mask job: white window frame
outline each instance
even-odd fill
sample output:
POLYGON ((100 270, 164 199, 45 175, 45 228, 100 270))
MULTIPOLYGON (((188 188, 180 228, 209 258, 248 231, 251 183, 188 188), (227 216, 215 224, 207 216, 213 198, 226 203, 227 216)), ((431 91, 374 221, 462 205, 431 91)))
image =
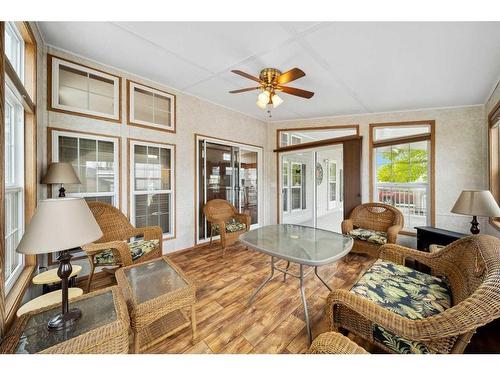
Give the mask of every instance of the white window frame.
POLYGON ((327 196, 328 204, 328 209, 331 209, 335 207, 338 200, 338 171, 337 167, 338 167, 337 161, 333 160, 335 161, 329 161, 328 164, 328 197, 327 196), (333 182, 335 185, 335 199, 331 200, 331 190, 332 192, 331 185, 333 182), (335 174, 333 177, 331 171, 331 166, 335 164, 335 174), (334 179, 332 182, 332 176, 334 179))
MULTIPOLYGON (((111 192, 94 192, 66 193, 67 196, 86 198, 92 198, 105 196, 109 196, 113 197, 113 204, 116 208, 120 206, 120 197, 119 193, 120 179, 120 161, 119 157, 120 147, 118 138, 69 131, 59 130, 52 130, 52 162, 59 162, 59 137, 63 136, 80 139, 87 139, 99 141, 113 142, 114 146, 114 168, 113 168, 115 177, 114 190, 111 192)), ((58 192, 59 186, 54 184, 52 187, 52 196, 57 196, 58 192)), ((75 171, 78 176, 80 171, 75 171)), ((79 153, 79 146, 78 148, 78 155, 79 153)))
MULTIPOLYGON (((18 209, 16 230, 11 233, 5 233, 4 244, 8 236, 9 237, 17 231, 21 231, 17 238, 20 240, 24 231, 24 139, 24 109, 21 102, 16 96, 13 90, 10 86, 10 81, 7 80, 5 96, 5 107, 12 107, 14 125, 12 134, 15 147, 13 149, 13 160, 16 160, 17 167, 14 171, 14 183, 8 184, 7 178, 5 181, 5 195, 12 194, 17 195, 17 203, 18 209)), ((19 264, 9 277, 5 279, 5 294, 8 294, 24 269, 25 262, 24 255, 15 253, 13 254, 18 257, 19 264)), ((11 254, 5 253, 5 267, 10 266, 10 259, 11 254)))
POLYGON ((120 77, 115 76, 77 64, 52 56, 51 57, 51 69, 52 73, 51 92, 51 108, 71 112, 77 114, 81 114, 99 117, 112 120, 119 121, 120 119, 120 77), (59 69, 61 65, 89 74, 96 75, 114 82, 114 91, 113 95, 114 107, 114 111, 113 115, 105 113, 90 110, 83 108, 68 106, 59 103, 59 69))
MULTIPOLYGON (((170 93, 142 85, 132 81, 128 81, 129 88, 128 92, 129 98, 129 125, 140 125, 157 128, 158 130, 162 130, 166 131, 175 132, 175 125, 176 121, 175 116, 176 110, 175 112, 176 99, 175 95, 171 94, 170 93), (152 94, 164 97, 169 98, 171 104, 169 109, 170 115, 170 124, 166 126, 158 123, 139 120, 135 118, 135 88, 152 93, 152 94)), ((154 106, 153 107, 153 115, 154 113, 154 106)))
POLYGON ((129 176, 130 174, 129 184, 130 198, 129 196, 130 205, 129 210, 131 223, 135 226, 135 196, 140 195, 156 193, 161 194, 170 194, 171 198, 170 207, 170 223, 171 227, 169 233, 163 233, 163 239, 170 239, 175 238, 176 224, 176 209, 175 205, 176 201, 175 190, 176 182, 175 159, 176 161, 175 149, 175 145, 166 144, 143 141, 130 140, 129 165, 129 176), (170 150, 170 168, 171 174, 170 189, 156 190, 135 190, 135 154, 134 150, 136 145, 166 149, 170 150))
MULTIPOLYGON (((24 63, 25 45, 25 41, 14 22, 10 21, 5 23, 5 34, 9 33, 13 35, 20 45, 20 49, 18 58, 19 60, 17 66, 9 60, 14 69, 22 82, 24 83, 24 63)), ((7 54, 5 54, 7 58, 7 54)))
POLYGON ((287 206, 283 205, 283 212, 285 213, 289 212, 290 202, 290 183, 291 185, 290 167, 288 161, 284 161, 283 160, 281 168, 282 166, 281 177, 284 182, 284 178, 285 174, 283 173, 286 169, 287 182, 286 186, 283 182, 282 186, 283 191, 286 191, 287 199, 286 205, 287 206))

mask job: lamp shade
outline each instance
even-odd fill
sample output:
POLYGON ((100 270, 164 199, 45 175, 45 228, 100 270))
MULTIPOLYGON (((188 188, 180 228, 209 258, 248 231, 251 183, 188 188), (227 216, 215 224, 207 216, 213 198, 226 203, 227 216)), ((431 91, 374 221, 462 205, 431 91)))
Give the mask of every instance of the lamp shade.
POLYGON ((77 247, 90 243, 102 237, 103 234, 100 228, 90 210, 86 202, 83 198, 59 198, 57 199, 51 199, 41 200, 33 217, 28 225, 22 238, 16 250, 17 252, 27 254, 40 254, 71 249, 77 247))
POLYGON ((79 184, 81 183, 73 167, 70 163, 62 162, 55 162, 50 165, 46 174, 43 178, 42 181, 43 184, 79 184))
POLYGON ((452 209, 451 212, 459 214, 469 215, 473 216, 496 217, 500 216, 500 208, 489 190, 463 190, 452 209))

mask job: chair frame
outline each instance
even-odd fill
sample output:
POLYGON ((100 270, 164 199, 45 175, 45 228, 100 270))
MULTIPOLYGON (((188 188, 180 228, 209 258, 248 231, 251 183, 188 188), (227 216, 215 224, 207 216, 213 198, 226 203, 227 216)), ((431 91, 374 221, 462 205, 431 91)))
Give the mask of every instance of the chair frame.
MULTIPOLYGON (((392 244, 396 243, 398 234, 402 229, 404 225, 404 218, 402 213, 395 207, 384 203, 371 202, 362 204, 356 207, 351 211, 349 219, 344 220, 341 225, 343 235, 347 234, 355 228, 361 228, 376 231, 386 232, 387 236, 387 243, 392 244)), ((379 257, 380 244, 373 243, 357 239, 354 239, 353 252, 357 252, 366 253, 374 257, 379 257)))
POLYGON ((500 317, 500 239, 486 235, 475 235, 460 239, 433 254, 392 244, 381 246, 380 259, 403 265, 407 259, 412 259, 431 268, 434 274, 446 278, 451 289, 452 297, 452 306, 441 313, 423 319, 413 320, 401 316, 376 304, 361 296, 346 290, 333 290, 327 299, 326 312, 330 322, 331 331, 349 331, 388 351, 390 350, 373 339, 372 325, 376 324, 398 336, 414 341, 423 342, 433 353, 462 353, 478 328, 500 317))
POLYGON ((92 213, 103 233, 102 237, 93 243, 82 246, 89 260, 90 266, 90 271, 87 283, 87 291, 89 293, 96 266, 101 266, 95 264, 94 257, 105 250, 112 250, 115 263, 103 265, 103 267, 120 267, 143 262, 162 256, 163 240, 163 230, 158 226, 152 226, 140 228, 136 228, 131 224, 126 216, 117 208, 109 204, 101 202, 87 202, 92 213), (157 248, 142 256, 133 262, 127 242, 134 237, 142 237, 146 240, 158 240, 159 244, 157 248))
POLYGON ((220 199, 213 199, 206 203, 203 209, 204 214, 207 220, 210 224, 210 245, 212 245, 213 237, 213 230, 214 226, 218 225, 222 249, 222 257, 226 256, 225 255, 226 248, 238 241, 240 235, 245 232, 249 231, 251 223, 251 217, 247 214, 239 213, 235 207, 231 203, 226 200, 220 199), (245 223, 246 227, 244 230, 228 233, 225 231, 226 222, 233 217, 240 222, 245 223))

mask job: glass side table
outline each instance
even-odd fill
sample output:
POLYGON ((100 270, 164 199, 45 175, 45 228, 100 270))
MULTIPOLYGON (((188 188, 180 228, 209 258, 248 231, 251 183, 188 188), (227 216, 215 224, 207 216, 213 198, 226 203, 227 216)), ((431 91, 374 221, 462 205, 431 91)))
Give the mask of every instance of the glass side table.
POLYGON ((118 269, 115 274, 118 284, 124 295, 128 305, 131 321, 131 326, 134 333, 134 352, 138 353, 152 346, 170 336, 191 325, 193 344, 196 340, 196 320, 195 315, 196 291, 195 287, 179 268, 169 261, 165 256, 154 260, 118 269), (190 309, 190 317, 183 311, 190 309))
POLYGON ((108 354, 129 353, 129 343, 128 332, 130 324, 126 304, 117 286, 84 295, 70 301, 70 307, 80 308, 83 316, 71 327, 65 330, 55 331, 49 331, 47 327, 48 320, 60 311, 60 303, 24 314, 17 321, 0 346, 0 353, 21 354, 43 353, 48 354, 108 354))

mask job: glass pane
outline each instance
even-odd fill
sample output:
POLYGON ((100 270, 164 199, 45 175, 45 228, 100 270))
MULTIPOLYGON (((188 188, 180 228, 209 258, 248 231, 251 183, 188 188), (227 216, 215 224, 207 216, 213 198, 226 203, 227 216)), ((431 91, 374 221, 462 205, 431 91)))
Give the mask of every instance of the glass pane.
POLYGON ((299 164, 293 163, 292 166, 291 170, 292 174, 292 186, 301 186, 301 179, 302 169, 301 164, 299 164))
POLYGON ((162 148, 160 151, 161 178, 161 190, 170 190, 171 188, 171 150, 162 148))
POLYGON ((87 73, 62 65, 59 65, 59 104, 84 109, 88 109, 88 84, 87 73))
POLYGON ((14 23, 12 22, 6 22, 5 33, 5 54, 17 74, 22 81, 23 79, 23 65, 24 45, 24 41, 18 31, 14 23))
POLYGON ((282 132, 280 134, 280 146, 283 147, 289 145, 288 139, 290 139, 292 144, 302 144, 311 142, 315 142, 327 139, 331 139, 343 137, 356 135, 357 131, 355 127, 350 128, 327 129, 307 130, 301 130, 282 132))
POLYGON ((170 193, 165 193, 163 194, 139 194, 135 195, 135 223, 137 227, 152 226, 160 226, 163 230, 164 233, 170 233, 171 230, 170 225, 170 216, 171 197, 170 193))
POLYGON ((90 74, 89 77, 89 109, 93 111, 98 112, 114 115, 114 81, 101 77, 90 74))
POLYGON ((251 224, 254 224, 258 222, 258 183, 257 179, 258 175, 257 162, 258 157, 257 152, 241 149, 240 154, 240 186, 241 212, 251 215, 251 224))
POLYGON ((154 123, 157 124, 169 126, 170 124, 170 114, 171 102, 170 98, 165 97, 155 94, 154 99, 154 123))
POLYGON ((280 141, 280 147, 285 147, 289 145, 288 138, 289 140, 289 136, 288 133, 281 132, 280 141))
POLYGON ((374 140, 376 141, 385 140, 393 138, 397 138, 409 136, 425 134, 430 133, 430 125, 416 125, 412 126, 411 125, 407 126, 391 126, 385 127, 375 128, 374 135, 374 140))
POLYGON ((297 188, 292 188, 292 210, 301 208, 301 189, 297 188))
POLYGON ((147 154, 148 160, 147 174, 148 176, 148 190, 160 190, 162 186, 162 168, 159 157, 160 149, 157 147, 152 147, 148 146, 148 156, 147 154))
POLYGON ((5 195, 5 264, 5 283, 10 284, 12 280, 11 279, 19 266, 22 264, 23 256, 15 251, 22 235, 22 222, 23 218, 22 209, 23 191, 7 191, 5 195))
POLYGON ((134 88, 134 119, 136 120, 153 123, 154 118, 153 109, 153 94, 149 92, 142 90, 138 88, 134 88))
POLYGON ((92 139, 79 138, 79 173, 80 181, 82 182, 80 192, 97 192, 97 157, 96 153, 97 141, 92 139))
POLYGON ((112 115, 114 114, 114 98, 110 97, 102 96, 97 94, 89 93, 89 110, 96 112, 112 115))
POLYGON ((15 159, 14 154, 15 139, 14 118, 14 106, 7 101, 5 101, 6 108, 5 109, 5 183, 7 186, 15 184, 15 167, 14 163, 15 159))
POLYGON ((287 212, 288 210, 288 193, 289 189, 288 188, 284 188, 283 191, 283 211, 287 212))
POLYGON ((147 147, 140 145, 134 145, 134 160, 135 168, 134 172, 135 180, 135 190, 147 190, 147 147))
POLYGON ((107 141, 98 141, 98 192, 113 192, 115 188, 114 184, 115 180, 114 161, 114 143, 107 141))

